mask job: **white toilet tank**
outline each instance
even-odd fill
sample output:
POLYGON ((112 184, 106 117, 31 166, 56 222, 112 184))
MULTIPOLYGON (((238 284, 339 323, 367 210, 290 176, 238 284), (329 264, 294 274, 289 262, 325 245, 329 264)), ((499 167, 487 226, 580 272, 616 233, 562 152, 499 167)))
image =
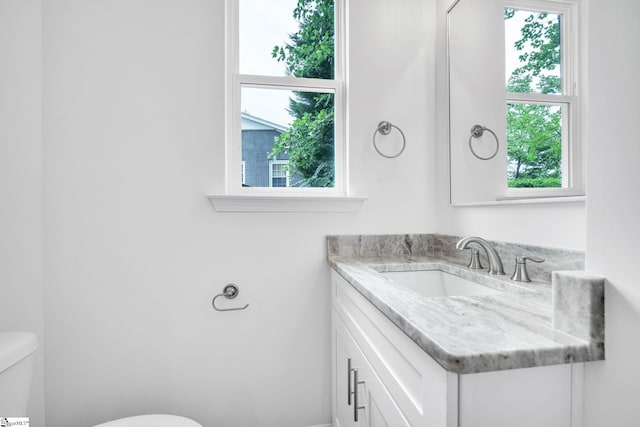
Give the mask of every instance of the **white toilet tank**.
POLYGON ((34 334, 27 332, 0 332, 0 417, 28 417, 27 408, 34 365, 34 354, 37 347, 37 340, 34 334))

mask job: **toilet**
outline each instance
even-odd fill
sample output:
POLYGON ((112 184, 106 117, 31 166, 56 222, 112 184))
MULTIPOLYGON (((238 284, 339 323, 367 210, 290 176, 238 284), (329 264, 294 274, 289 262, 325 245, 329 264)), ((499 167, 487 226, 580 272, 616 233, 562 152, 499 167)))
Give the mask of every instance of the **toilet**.
MULTIPOLYGON (((27 409, 30 389, 34 366, 34 357, 37 346, 37 339, 33 333, 25 332, 0 332, 0 415, 10 417, 27 417, 27 409)), ((203 427, 199 423, 187 418, 179 416, 162 414, 152 414, 123 418, 100 424, 93 427, 203 427)))
POLYGON ((97 425, 93 427, 202 427, 202 425, 190 419, 174 415, 158 414, 154 414, 150 415, 145 415, 123 418, 97 425))

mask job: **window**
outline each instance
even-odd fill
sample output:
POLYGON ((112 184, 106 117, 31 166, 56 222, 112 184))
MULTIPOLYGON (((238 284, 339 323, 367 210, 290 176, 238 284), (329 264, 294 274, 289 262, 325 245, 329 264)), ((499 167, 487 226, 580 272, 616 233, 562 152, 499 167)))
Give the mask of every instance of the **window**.
POLYGON ((345 194, 344 94, 342 48, 342 0, 227 0, 228 36, 227 64, 228 68, 227 119, 227 194, 287 194, 304 193, 337 195, 345 194))
POLYGON ((521 2, 507 2, 504 11, 505 33, 505 50, 507 158, 507 196, 550 196, 582 194, 578 128, 579 114, 577 91, 577 31, 575 7, 567 4, 535 1, 521 2))
POLYGON ((270 187, 288 187, 289 185, 288 160, 270 160, 270 187))

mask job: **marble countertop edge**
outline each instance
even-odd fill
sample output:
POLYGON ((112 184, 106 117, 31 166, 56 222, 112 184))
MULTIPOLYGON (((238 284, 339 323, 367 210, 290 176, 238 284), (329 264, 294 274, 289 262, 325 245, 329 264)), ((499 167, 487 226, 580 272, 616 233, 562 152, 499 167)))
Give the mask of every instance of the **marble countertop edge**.
POLYGON ((406 335, 446 370, 461 374, 466 374, 599 360, 604 360, 604 343, 583 340, 555 329, 551 320, 551 282, 533 282, 529 284, 514 283, 506 276, 496 277, 484 272, 471 271, 464 266, 447 260, 425 256, 398 255, 386 257, 350 257, 329 255, 328 259, 329 265, 368 300, 406 335), (454 297, 436 298, 422 297, 410 290, 398 289, 389 290, 389 283, 376 273, 381 272, 427 270, 433 269, 450 272, 486 285, 508 291, 507 295, 495 299, 479 297, 454 297), (486 326, 480 325, 473 331, 464 331, 466 318, 447 313, 447 304, 454 305, 461 315, 485 316, 487 320, 486 326), (494 343, 489 339, 497 326, 505 327, 504 343, 494 343), (460 337, 449 335, 447 330, 457 326, 463 330, 460 337), (488 342, 471 342, 485 331, 488 342), (450 324, 436 325, 440 313, 450 324), (402 304, 409 299, 412 303, 409 308, 402 304), (508 313, 500 312, 506 308, 508 313))

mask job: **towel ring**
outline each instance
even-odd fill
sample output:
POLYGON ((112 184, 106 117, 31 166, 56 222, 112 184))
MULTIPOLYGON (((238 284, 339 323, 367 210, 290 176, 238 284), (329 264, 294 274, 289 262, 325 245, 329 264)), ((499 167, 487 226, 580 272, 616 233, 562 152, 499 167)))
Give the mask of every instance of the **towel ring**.
POLYGON ((473 155, 477 158, 481 160, 489 160, 496 156, 499 150, 499 140, 496 134, 490 129, 481 125, 474 125, 471 129, 471 133, 469 139, 469 147, 473 155), (479 138, 483 136, 485 130, 492 134, 496 142, 496 147, 495 152, 491 155, 487 157, 483 157, 477 154, 474 150, 472 144, 472 138, 479 138))
POLYGON ((212 305, 215 310, 220 311, 232 311, 243 310, 247 308, 250 304, 247 304, 243 307, 230 308, 222 309, 217 307, 215 303, 216 299, 223 296, 228 299, 232 299, 236 297, 239 293, 239 289, 237 285, 233 284, 227 284, 224 288, 222 293, 215 296, 212 301, 212 305))
POLYGON ((406 145, 406 138, 404 134, 400 128, 394 125, 387 121, 380 121, 376 129, 373 134, 373 145, 378 154, 386 158, 397 158, 402 154, 405 149, 406 145), (402 146, 398 153, 394 155, 388 155, 381 152, 378 148, 376 140, 376 136, 378 132, 383 135, 387 135, 391 132, 392 128, 397 129, 401 135, 403 140, 402 146))

